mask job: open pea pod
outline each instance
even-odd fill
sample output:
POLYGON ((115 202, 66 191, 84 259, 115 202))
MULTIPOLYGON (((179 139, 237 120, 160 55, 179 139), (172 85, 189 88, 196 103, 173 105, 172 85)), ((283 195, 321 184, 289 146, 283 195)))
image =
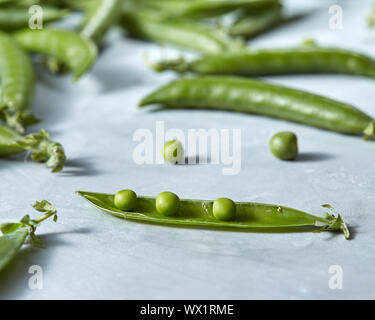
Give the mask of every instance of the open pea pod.
MULTIPOLYGON (((215 218, 212 213, 213 201, 207 200, 201 200, 181 199, 179 213, 174 216, 165 216, 157 212, 155 205, 155 198, 151 197, 137 196, 137 206, 131 211, 123 211, 116 208, 114 202, 114 194, 109 194, 81 191, 76 192, 83 197, 96 207, 114 216, 130 220, 167 225, 194 227, 221 228, 226 228, 234 230, 243 230, 257 232, 296 232, 308 229, 312 229, 316 232, 326 231, 337 231, 341 230, 344 234, 347 240, 351 235, 340 214, 336 216, 327 214, 322 218, 294 209, 281 206, 250 202, 236 202, 236 215, 233 221, 221 221, 215 218)), ((325 207, 331 208, 328 204, 325 207)))

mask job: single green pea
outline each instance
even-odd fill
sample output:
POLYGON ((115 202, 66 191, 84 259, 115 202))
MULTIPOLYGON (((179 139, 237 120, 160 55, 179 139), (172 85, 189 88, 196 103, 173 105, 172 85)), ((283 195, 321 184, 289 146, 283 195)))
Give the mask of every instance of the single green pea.
POLYGON ((162 192, 157 196, 156 201, 156 208, 158 212, 166 216, 170 216, 174 215, 178 212, 180 205, 180 201, 179 197, 175 194, 171 192, 162 192))
POLYGON ((226 198, 219 198, 214 201, 213 206, 213 216, 219 220, 228 221, 233 219, 235 215, 236 211, 236 207, 234 202, 230 199, 226 198))
POLYGON ((272 137, 270 141, 270 148, 273 155, 278 158, 282 160, 292 160, 296 158, 298 154, 298 145, 297 136, 292 132, 279 132, 272 137))
POLYGON ((166 142, 163 147, 162 152, 163 158, 167 161, 174 164, 180 163, 183 161, 184 157, 184 150, 182 145, 180 141, 176 140, 173 140, 166 142))
POLYGON ((116 207, 117 208, 124 211, 128 211, 134 209, 137 203, 137 196, 135 192, 131 190, 127 189, 119 191, 115 194, 114 200, 114 203, 116 207))

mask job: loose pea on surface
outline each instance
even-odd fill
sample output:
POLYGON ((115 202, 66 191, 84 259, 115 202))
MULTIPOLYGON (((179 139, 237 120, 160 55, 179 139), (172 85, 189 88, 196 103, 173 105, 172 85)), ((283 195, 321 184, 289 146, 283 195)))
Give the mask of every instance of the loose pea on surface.
POLYGON ((115 194, 114 200, 115 206, 119 209, 125 211, 129 210, 134 209, 137 203, 137 196, 135 192, 131 190, 127 189, 119 191, 115 194))
POLYGON ((220 220, 227 221, 232 220, 234 217, 236 212, 236 208, 235 204, 231 199, 225 198, 219 198, 214 201, 213 206, 213 213, 214 217, 220 220))
POLYGON ((158 212, 166 216, 170 216, 174 215, 178 212, 180 205, 180 201, 179 197, 175 194, 171 192, 162 192, 157 196, 156 201, 156 208, 158 212))
POLYGON ((296 158, 298 154, 298 143, 297 136, 292 132, 279 132, 272 137, 270 141, 270 149, 273 155, 278 158, 282 160, 292 160, 296 158))
POLYGON ((162 152, 163 158, 167 161, 174 164, 180 163, 183 161, 184 157, 184 150, 182 145, 180 141, 176 140, 173 140, 166 142, 163 147, 162 152))

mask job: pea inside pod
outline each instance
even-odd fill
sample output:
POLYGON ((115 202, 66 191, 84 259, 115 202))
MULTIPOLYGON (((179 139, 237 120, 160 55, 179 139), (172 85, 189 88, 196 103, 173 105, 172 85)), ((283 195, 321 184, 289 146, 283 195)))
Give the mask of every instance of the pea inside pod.
POLYGON ((180 201, 179 197, 175 194, 171 192, 161 192, 157 197, 155 201, 155 205, 157 212, 165 216, 171 216, 176 215, 179 210, 180 206, 180 201))
POLYGON ((137 196, 135 192, 132 190, 126 189, 120 191, 115 194, 114 201, 115 205, 118 209, 125 210, 123 211, 131 210, 136 206, 137 202, 137 196))
POLYGON ((212 207, 213 216, 219 220, 228 221, 232 220, 234 217, 236 212, 236 208, 235 204, 231 199, 225 198, 219 198, 213 202, 213 209, 212 207))

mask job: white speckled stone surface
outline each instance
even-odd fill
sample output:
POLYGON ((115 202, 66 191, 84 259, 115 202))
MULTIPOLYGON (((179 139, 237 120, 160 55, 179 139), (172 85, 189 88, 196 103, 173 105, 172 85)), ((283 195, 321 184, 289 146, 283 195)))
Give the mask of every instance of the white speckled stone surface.
MULTIPOLYGON (((36 200, 49 199, 59 210, 58 223, 46 222, 37 230, 46 248, 25 248, 16 259, 0 276, 0 298, 7 299, 307 299, 375 298, 374 264, 375 260, 375 179, 374 168, 375 144, 367 143, 356 137, 346 136, 265 117, 212 111, 172 111, 150 112, 136 108, 138 101, 147 93, 175 77, 173 73, 155 74, 144 65, 142 56, 146 51, 152 57, 160 57, 160 47, 124 38, 114 31, 109 38, 110 46, 103 52, 93 70, 78 83, 73 84, 70 77, 54 77, 38 67, 38 83, 34 106, 35 114, 45 121, 39 126, 48 129, 53 137, 64 145, 69 158, 65 171, 59 174, 50 174, 42 165, 33 163, 22 156, 0 161, 0 222, 17 220, 27 213, 34 213, 30 205, 36 200), (343 214, 353 233, 353 240, 347 242, 342 235, 305 233, 283 234, 242 233, 162 227, 124 221, 105 215, 74 194, 75 190, 112 192, 125 187, 134 189, 138 194, 155 195, 164 190, 172 190, 182 197, 211 199, 224 196, 240 201, 268 202, 293 207, 320 215, 323 211, 320 204, 329 203, 343 214), (242 128, 242 169, 238 176, 222 176, 221 165, 172 166, 168 165, 136 165, 131 156, 136 143, 132 139, 134 131, 140 127, 154 130, 156 120, 164 120, 166 129, 176 127, 181 129, 242 128), (268 139, 278 130, 292 130, 299 135, 302 158, 296 162, 281 162, 269 154, 268 139), (43 267, 43 290, 29 290, 28 285, 28 267, 35 264, 43 267), (331 290, 328 285, 330 265, 340 265, 343 270, 343 290, 331 290)), ((305 18, 284 26, 253 41, 253 46, 297 45, 304 36, 311 36, 324 45, 337 45, 357 50, 375 56, 375 33, 366 29, 365 18, 371 1, 337 1, 344 9, 344 29, 336 32, 328 28, 328 6, 334 1, 287 1, 289 10, 312 9, 305 18)), ((354 104, 375 117, 375 80, 356 77, 315 75, 269 77, 271 81, 311 91, 354 104)))

